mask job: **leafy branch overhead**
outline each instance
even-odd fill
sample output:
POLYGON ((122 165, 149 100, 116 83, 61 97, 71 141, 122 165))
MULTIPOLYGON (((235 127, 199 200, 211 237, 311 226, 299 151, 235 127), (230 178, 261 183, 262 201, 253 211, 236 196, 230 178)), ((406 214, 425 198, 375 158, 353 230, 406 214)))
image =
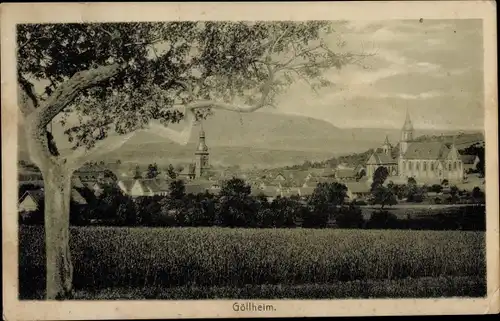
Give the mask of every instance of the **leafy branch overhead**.
POLYGON ((36 118, 35 128, 40 131, 56 117, 66 129, 65 133, 75 149, 91 149, 110 136, 122 135, 122 139, 113 141, 114 146, 120 145, 135 131, 143 129, 153 130, 181 144, 187 143, 194 122, 201 117, 206 117, 212 108, 244 112, 250 112, 276 103, 276 99, 296 81, 307 81, 315 90, 332 84, 322 74, 329 68, 340 68, 347 64, 359 64, 366 55, 343 52, 341 48, 330 48, 324 40, 333 30, 330 23, 322 21, 305 22, 184 22, 148 23, 65 24, 18 25, 18 77, 20 92, 20 107, 27 118, 36 118), (166 125, 181 121, 185 122, 184 130, 177 132, 166 125), (44 90, 36 90, 41 84, 44 90))

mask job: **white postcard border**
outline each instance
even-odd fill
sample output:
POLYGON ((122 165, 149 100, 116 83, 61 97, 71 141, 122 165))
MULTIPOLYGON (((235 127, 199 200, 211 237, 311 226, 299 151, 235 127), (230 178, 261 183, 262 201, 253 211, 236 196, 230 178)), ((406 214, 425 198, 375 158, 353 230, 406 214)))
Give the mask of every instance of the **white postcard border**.
POLYGON ((497 59, 495 2, 491 1, 441 1, 361 2, 329 2, 191 3, 77 3, 3 4, 1 8, 2 82, 2 158, 3 281, 4 319, 11 320, 87 319, 251 317, 326 316, 401 315, 479 314, 499 312, 499 276, 498 137, 497 59), (361 20, 420 19, 483 19, 485 112, 487 227, 487 299, 423 299, 317 300, 251 300, 255 303, 272 304, 276 310, 271 312, 233 311, 234 302, 248 302, 243 300, 164 301, 74 301, 54 302, 17 301, 17 188, 17 119, 18 115, 16 87, 15 23, 70 22, 152 21, 175 20, 361 20))

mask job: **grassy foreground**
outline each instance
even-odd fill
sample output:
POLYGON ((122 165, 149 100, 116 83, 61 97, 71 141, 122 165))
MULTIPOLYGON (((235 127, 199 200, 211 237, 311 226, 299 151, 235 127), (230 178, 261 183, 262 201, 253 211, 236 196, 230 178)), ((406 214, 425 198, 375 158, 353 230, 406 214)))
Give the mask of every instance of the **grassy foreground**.
MULTIPOLYGON (((428 298, 451 297, 480 297, 486 294, 486 286, 484 278, 478 277, 439 277, 437 278, 408 278, 400 280, 364 280, 340 282, 329 284, 281 285, 248 285, 241 287, 211 287, 189 286, 168 288, 156 287, 132 288, 112 288, 89 290, 76 290, 73 300, 182 300, 205 299, 351 299, 390 298, 428 298)), ((43 291, 31 294, 30 299, 37 300, 43 300, 43 291)))
MULTIPOLYGON (((314 230, 310 229, 235 229, 213 228, 148 228, 80 227, 71 229, 71 243, 75 272, 74 281, 77 298, 102 296, 112 298, 132 297, 159 298, 213 298, 224 297, 241 298, 280 297, 285 298, 374 297, 469 296, 482 296, 485 289, 485 258, 484 233, 456 231, 343 230, 335 229, 314 230)), ((44 287, 43 229, 25 226, 20 229, 20 289, 22 298, 32 297, 44 287)))

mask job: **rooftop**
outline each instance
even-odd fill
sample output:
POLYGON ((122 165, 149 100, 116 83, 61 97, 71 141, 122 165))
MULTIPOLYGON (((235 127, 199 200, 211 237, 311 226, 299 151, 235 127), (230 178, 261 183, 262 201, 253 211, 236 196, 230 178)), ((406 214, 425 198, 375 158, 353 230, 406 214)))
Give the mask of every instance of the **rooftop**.
POLYGON ((414 142, 409 145, 407 150, 403 157, 406 159, 437 159, 441 160, 445 158, 448 154, 451 149, 442 142, 414 142))

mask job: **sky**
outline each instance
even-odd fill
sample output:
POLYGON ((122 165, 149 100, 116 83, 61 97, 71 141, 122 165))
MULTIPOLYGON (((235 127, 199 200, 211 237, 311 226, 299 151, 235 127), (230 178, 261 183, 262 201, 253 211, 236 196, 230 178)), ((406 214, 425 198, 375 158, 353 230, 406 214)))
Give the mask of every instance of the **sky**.
MULTIPOLYGON (((274 108, 266 108, 259 112, 283 113, 306 116, 326 121, 338 127, 351 128, 401 128, 408 110, 416 129, 479 130, 484 129, 483 78, 483 53, 481 20, 402 20, 334 22, 336 32, 325 37, 325 41, 334 51, 340 41, 345 42, 345 46, 338 50, 368 54, 360 65, 349 65, 340 70, 334 68, 326 72, 325 76, 335 84, 316 93, 311 90, 308 84, 300 81, 293 84, 285 94, 278 98, 274 108)), ((43 88, 43 83, 35 84, 37 88, 43 88)))
POLYGON ((482 130, 484 126, 483 87, 483 52, 481 20, 388 20, 384 21, 350 21, 343 23, 336 23, 336 33, 325 40, 334 47, 339 40, 345 41, 347 45, 343 50, 371 54, 362 61, 364 66, 347 66, 339 71, 335 69, 328 71, 325 76, 336 85, 322 90, 317 94, 311 91, 306 83, 300 82, 293 85, 287 94, 280 98, 276 108, 265 112, 296 114, 325 120, 339 127, 400 128, 404 122, 406 111, 410 113, 415 127, 423 129, 482 130))

